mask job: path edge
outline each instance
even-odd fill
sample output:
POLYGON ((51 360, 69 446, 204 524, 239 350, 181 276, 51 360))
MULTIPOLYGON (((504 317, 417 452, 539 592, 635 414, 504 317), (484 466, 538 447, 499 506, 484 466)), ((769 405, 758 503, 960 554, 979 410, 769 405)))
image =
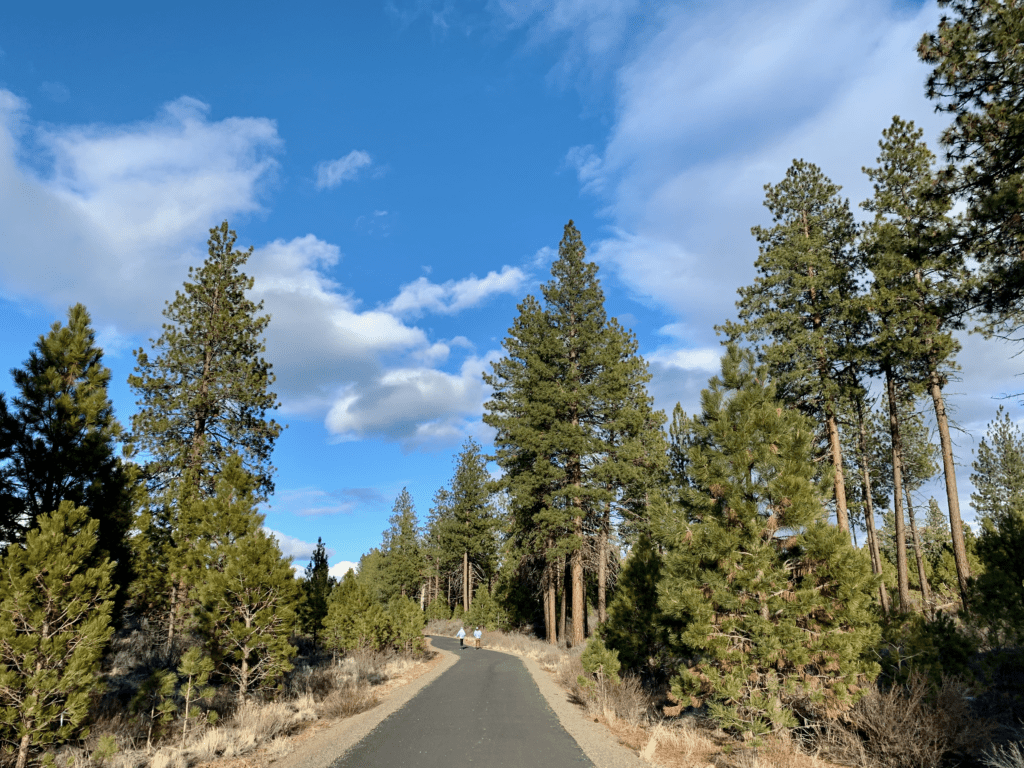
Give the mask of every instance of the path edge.
POLYGON ((650 768, 651 764, 644 761, 632 750, 622 745, 604 724, 592 721, 584 715, 579 706, 569 701, 567 694, 541 666, 537 660, 497 648, 484 648, 519 658, 526 667, 545 700, 556 715, 561 725, 583 751, 596 768, 650 768))
POLYGON ((458 656, 448 651, 431 646, 432 651, 442 656, 442 661, 431 670, 421 675, 406 685, 396 689, 378 705, 364 712, 337 721, 305 741, 297 748, 270 763, 270 768, 328 768, 379 726, 383 721, 403 707, 423 689, 439 677, 458 661, 458 656))

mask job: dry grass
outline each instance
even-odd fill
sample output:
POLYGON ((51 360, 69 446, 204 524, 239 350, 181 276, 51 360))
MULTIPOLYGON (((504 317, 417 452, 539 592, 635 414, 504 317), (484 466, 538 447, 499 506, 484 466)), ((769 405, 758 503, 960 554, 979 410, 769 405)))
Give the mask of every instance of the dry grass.
POLYGON ((906 687, 896 687, 885 693, 874 688, 840 721, 820 724, 815 730, 815 748, 840 763, 868 768, 937 768, 949 755, 977 753, 992 740, 993 724, 975 717, 971 712, 969 691, 958 678, 945 678, 937 691, 932 691, 924 677, 914 674, 906 687))
POLYGON ((1012 743, 999 747, 995 747, 984 756, 983 761, 988 768, 1024 768, 1024 746, 1020 743, 1012 743))
MULTIPOLYGON (((379 702, 378 688, 383 683, 407 672, 419 663, 403 656, 362 650, 352 653, 336 663, 300 663, 286 681, 282 697, 276 701, 250 700, 237 707, 230 691, 226 691, 214 703, 217 710, 228 713, 219 726, 208 726, 203 719, 191 725, 185 744, 181 745, 180 721, 175 722, 166 732, 162 742, 147 752, 145 730, 138 721, 112 706, 102 712, 92 728, 92 735, 82 747, 64 747, 54 755, 59 768, 181 768, 209 763, 218 760, 241 757, 261 748, 261 758, 272 759, 290 750, 288 737, 320 719, 337 719, 353 715, 373 707, 379 702), (96 745, 101 738, 115 738, 118 752, 102 761, 96 759, 96 745)), ((139 655, 138 648, 128 647, 117 662, 126 667, 139 655)))

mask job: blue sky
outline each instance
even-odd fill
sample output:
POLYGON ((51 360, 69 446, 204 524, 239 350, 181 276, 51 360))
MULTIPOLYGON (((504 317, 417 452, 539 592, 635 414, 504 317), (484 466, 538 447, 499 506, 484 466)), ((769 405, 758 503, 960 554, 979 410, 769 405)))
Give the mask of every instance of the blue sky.
MULTIPOLYGON (((916 60, 915 43, 939 19, 935 3, 871 0, 643 3, 638 0, 355 1, 288 8, 268 3, 14 3, 0 12, 0 387, 12 391, 6 371, 22 363, 35 339, 79 300, 90 309, 115 380, 112 395, 121 422, 129 425, 134 399, 126 384, 135 349, 158 334, 162 307, 204 255, 208 229, 227 218, 243 246, 256 246, 249 270, 272 318, 267 343, 287 428, 274 455, 279 472, 266 523, 301 566, 320 535, 338 567, 378 544, 396 495, 407 485, 423 518, 466 435, 490 442, 479 416, 486 393, 479 375, 497 355, 520 300, 544 281, 566 220, 574 219, 599 266, 609 311, 635 330, 654 377, 651 385, 658 407, 696 409, 699 391, 718 367, 719 344, 712 327, 733 315, 736 288, 752 281, 757 250, 749 227, 767 222, 762 185, 780 180, 794 157, 816 162, 857 205, 871 193, 860 167, 875 163, 878 138, 895 113, 918 122, 932 143, 945 123, 922 94, 927 70, 916 60)), ((965 336, 961 379, 948 390, 961 427, 958 448, 965 509, 971 452, 998 405, 992 397, 1022 389, 1011 348, 965 336)))

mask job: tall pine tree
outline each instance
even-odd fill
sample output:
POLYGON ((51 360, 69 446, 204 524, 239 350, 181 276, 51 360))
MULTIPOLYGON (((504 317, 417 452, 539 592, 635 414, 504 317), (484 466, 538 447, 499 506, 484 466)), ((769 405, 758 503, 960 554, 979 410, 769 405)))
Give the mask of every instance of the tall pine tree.
POLYGON ((252 252, 235 250, 236 233, 225 223, 210 230, 209 255, 200 269, 190 268, 184 287, 164 309, 163 335, 152 342, 154 357, 141 348, 136 351, 136 370, 128 381, 138 398, 139 411, 133 418, 132 444, 147 462, 145 468, 150 494, 150 507, 139 523, 138 562, 168 563, 166 571, 146 567, 142 573, 148 594, 166 594, 170 605, 168 643, 173 640, 178 601, 186 598, 177 562, 180 552, 172 538, 181 509, 194 497, 203 498, 214 495, 219 475, 232 456, 240 457, 244 470, 256 480, 255 493, 261 501, 274 491, 271 451, 282 428, 267 415, 279 405, 269 388, 274 379, 270 364, 261 356, 265 351, 263 336, 270 317, 262 314, 262 302, 256 304, 246 296, 254 281, 241 270, 252 252))
POLYGON ((136 469, 115 455, 122 433, 107 392, 111 371, 103 365, 103 353, 97 343, 86 307, 78 303, 68 309, 66 324, 54 323, 47 335, 40 336, 24 365, 11 371, 17 391, 11 411, 0 407, 0 418, 6 422, 1 428, 8 444, 8 460, 0 472, 6 481, 7 493, 0 492, 0 526, 10 541, 21 540, 27 530, 35 526, 40 515, 55 510, 63 500, 89 509, 89 515, 98 521, 102 554, 110 557, 114 565, 113 582, 119 589, 118 604, 123 603, 132 574, 128 533, 133 521, 136 469))
POLYGON ((390 527, 384 534, 381 550, 382 558, 381 565, 382 589, 386 600, 398 596, 419 599, 419 591, 422 584, 425 565, 420 547, 418 524, 412 498, 404 487, 394 504, 392 515, 389 519, 390 527))
MULTIPOLYGON (((954 358, 960 346, 951 332, 959 326, 964 297, 970 283, 962 258, 950 248, 949 196, 937 188, 933 156, 912 123, 895 117, 879 143, 878 167, 863 169, 874 184, 874 196, 861 205, 876 216, 865 228, 863 241, 868 265, 873 275, 871 302, 877 320, 871 355, 885 378, 894 456, 894 477, 899 474, 899 401, 925 387, 931 397, 939 434, 952 538, 964 603, 970 571, 964 541, 951 439, 942 388, 956 367, 954 358)), ((893 496, 897 527, 902 525, 900 490, 893 496)))
POLYGON ((847 373, 856 344, 850 334, 859 310, 853 249, 855 226, 847 201, 839 196, 840 187, 831 182, 816 165, 796 159, 779 185, 766 185, 765 205, 773 215, 773 227, 755 227, 751 230, 761 246, 756 264, 759 274, 754 285, 739 289, 739 323, 726 323, 723 328, 731 342, 744 337, 756 346, 760 361, 767 364, 783 398, 795 403, 819 422, 825 431, 830 461, 835 475, 834 488, 838 528, 849 531, 842 452, 838 419, 840 401, 849 385, 847 373))
MULTIPOLYGON (((607 319, 596 265, 586 260, 586 249, 572 221, 566 225, 552 269, 552 280, 542 286, 544 307, 530 295, 519 306, 519 314, 503 345, 507 355, 492 365, 492 374, 484 376, 493 391, 483 420, 496 429, 496 460, 504 471, 503 486, 509 491, 511 503, 511 534, 518 546, 543 562, 542 592, 548 640, 556 642, 556 597, 562 572, 561 563, 567 561, 572 627, 569 639, 575 646, 583 643, 585 631, 585 562, 590 532, 604 527, 598 522, 610 503, 620 498, 620 483, 627 479, 626 465, 644 454, 640 447, 625 447, 650 435, 657 418, 627 416, 627 409, 651 409, 645 392, 639 393, 647 379, 642 362, 636 360, 633 338, 607 319), (623 461, 620 471, 600 473, 596 468, 609 461, 623 461)), ((645 461, 657 462, 650 447, 645 461)))
POLYGON ((752 353, 729 344, 720 376, 713 378, 701 396, 702 413, 689 420, 688 483, 682 490, 682 507, 666 515, 656 528, 665 552, 658 592, 660 610, 682 625, 678 650, 692 658, 671 683, 674 694, 683 701, 707 702, 714 717, 725 727, 738 732, 765 733, 796 725, 795 711, 808 716, 849 707, 855 690, 878 672, 865 652, 879 637, 872 606, 875 581, 865 555, 853 548, 846 533, 826 524, 822 494, 829 491, 827 476, 823 483, 815 457, 812 421, 780 402, 765 367, 755 367, 752 353))

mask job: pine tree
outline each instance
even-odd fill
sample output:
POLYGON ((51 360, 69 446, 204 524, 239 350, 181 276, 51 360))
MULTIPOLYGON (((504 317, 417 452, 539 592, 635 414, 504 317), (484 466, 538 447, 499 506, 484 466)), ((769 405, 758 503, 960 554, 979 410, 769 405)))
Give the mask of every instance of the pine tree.
MULTIPOLYGON (((911 122, 895 117, 879 143, 878 167, 863 169, 874 184, 874 196, 861 205, 876 216, 866 228, 864 240, 867 262, 874 276, 870 298, 877 321, 871 354, 886 381, 894 455, 894 478, 900 473, 898 400, 924 386, 931 396, 938 427, 954 551, 964 603, 970 573, 964 545, 951 440, 942 389, 955 367, 954 357, 960 346, 950 331, 960 326, 959 314, 970 283, 962 258, 951 249, 948 213, 952 203, 948 195, 936 190, 936 177, 932 170, 934 157, 911 122)), ((900 487, 894 497, 897 527, 902 525, 900 487)))
POLYGON ((84 724, 92 698, 102 685, 98 667, 112 632, 111 622, 112 600, 116 587, 110 582, 114 566, 105 558, 97 561, 99 521, 89 518, 87 510, 65 501, 53 512, 36 517, 37 527, 28 532, 23 543, 10 544, 0 563, 0 715, 3 740, 18 745, 16 768, 25 768, 31 749, 70 739, 84 724))
POLYGON ((410 597, 414 596, 418 597, 420 587, 423 583, 424 561, 420 550, 418 525, 411 495, 404 487, 394 504, 392 515, 389 519, 390 527, 384 534, 381 552, 382 556, 381 571, 383 592, 388 600, 396 596, 410 597))
POLYGON ((99 521, 98 537, 103 547, 95 553, 98 560, 108 555, 114 564, 113 581, 120 591, 117 609, 123 601, 133 573, 127 535, 132 524, 135 469, 118 458, 115 451, 122 433, 107 392, 111 371, 102 364, 103 352, 97 345, 89 314, 81 303, 68 308, 68 324, 54 323, 47 335, 40 336, 24 365, 11 371, 18 393, 12 402, 13 412, 0 408, 6 436, 8 464, 3 469, 9 492, 0 494, 0 522, 7 542, 21 540, 40 515, 55 510, 63 500, 88 509, 90 516, 99 521))
POLYGON ((816 165, 796 159, 779 185, 766 185, 765 206, 772 212, 774 226, 751 228, 761 247, 756 264, 760 275, 752 286, 739 289, 739 323, 728 322, 722 327, 731 342, 744 337, 756 346, 760 361, 767 365, 783 399, 794 402, 820 422, 826 433, 834 479, 837 525, 845 532, 849 531, 842 452, 838 420, 839 402, 849 384, 845 372, 857 347, 850 330, 860 323, 853 246, 856 227, 847 201, 839 196, 840 188, 825 177, 816 165))
POLYGON ((262 501, 273 492, 273 469, 269 462, 275 441, 282 427, 265 416, 279 406, 276 397, 268 388, 274 380, 270 365, 261 356, 265 351, 263 336, 270 318, 260 314, 264 304, 252 302, 245 294, 253 287, 253 279, 241 271, 252 252, 235 250, 236 233, 225 223, 210 230, 209 256, 200 269, 190 268, 184 287, 165 308, 163 334, 152 343, 157 356, 153 358, 141 348, 135 352, 137 366, 129 381, 139 398, 140 411, 133 417, 132 443, 151 460, 146 469, 155 490, 173 489, 181 481, 196 492, 211 494, 224 464, 232 454, 242 456, 244 469, 257 480, 257 495, 262 501))
POLYGON ((327 600, 335 580, 329 575, 326 548, 319 536, 317 545, 305 570, 305 578, 302 585, 305 598, 301 613, 302 622, 304 631, 312 634, 314 647, 316 647, 318 636, 323 627, 323 621, 327 614, 327 600))
POLYGON ((355 649, 364 644, 379 648, 381 628, 384 624, 384 609, 374 598, 361 579, 357 578, 355 572, 349 571, 332 591, 328 601, 328 612, 324 622, 324 640, 326 647, 335 653, 343 652, 355 649))
POLYGON ((474 592, 473 573, 478 567, 489 582, 495 571, 497 563, 496 514, 489 497, 488 484, 490 479, 480 447, 473 439, 467 439, 459 453, 447 500, 449 507, 449 524, 445 529, 444 538, 445 546, 451 550, 451 555, 458 554, 462 561, 463 607, 466 612, 470 609, 474 592))
POLYGON ((615 593, 609 607, 609 618, 600 631, 609 648, 616 649, 624 667, 644 673, 658 675, 667 655, 670 627, 678 632, 680 628, 672 624, 659 608, 657 588, 662 576, 662 558, 652 539, 644 534, 629 552, 618 578, 615 593))
POLYGON ((505 473, 501 483, 511 499, 510 534, 521 553, 542 563, 543 605, 548 641, 557 642, 556 599, 563 560, 567 562, 572 606, 571 644, 582 645, 585 632, 585 559, 592 530, 605 530, 602 520, 610 503, 621 501, 621 485, 631 478, 625 467, 636 460, 659 462, 651 435, 660 422, 652 413, 633 416, 631 409, 651 409, 643 387, 647 380, 646 368, 635 354, 635 340, 615 323, 608 323, 596 265, 588 261, 580 234, 571 221, 566 225, 550 281, 542 286, 544 307, 530 295, 519 306, 519 314, 503 345, 507 356, 494 363, 484 381, 493 389, 483 420, 497 430, 495 458, 505 473), (603 474, 596 468, 611 461, 622 462, 618 469, 606 468, 603 474))
POLYGON ((952 12, 943 16, 936 31, 923 37, 918 48, 921 59, 934 67, 927 84, 927 96, 938 101, 937 108, 954 118, 941 137, 951 164, 942 177, 945 185, 967 202, 967 215, 960 235, 964 245, 982 265, 986 283, 981 295, 986 309, 996 314, 988 330, 998 335, 1013 333, 1021 324, 1024 287, 1024 226, 1020 213, 1024 205, 1024 114, 1020 108, 1024 94, 1024 55, 1020 43, 1024 31, 1024 5, 1018 0, 939 0, 939 6, 952 12))
POLYGON ((972 592, 977 612, 1005 643, 1015 643, 1024 637, 1024 565, 1021 556, 1024 547, 1024 437, 1001 406, 978 448, 971 479, 976 489, 971 498, 981 524, 981 532, 977 541, 977 554, 985 569, 974 582, 972 592))
POLYGON ((677 651, 693 659, 672 681, 673 694, 682 700, 707 701, 712 714, 726 729, 760 734, 795 725, 795 710, 805 715, 843 709, 851 704, 855 691, 878 672, 864 651, 879 639, 871 595, 876 586, 866 556, 852 547, 846 533, 826 524, 822 495, 829 492, 828 477, 821 479, 814 455, 813 421, 781 403, 764 367, 756 367, 752 353, 729 344, 720 375, 702 393, 702 413, 689 421, 688 485, 683 491, 683 508, 666 515, 655 528, 666 551, 658 591, 660 610, 682 625, 677 651))
POLYGON ((274 685, 292 667, 291 660, 297 650, 289 642, 301 593, 292 571, 290 559, 283 557, 275 540, 260 528, 226 546, 223 558, 223 570, 211 570, 206 582, 198 588, 200 630, 221 663, 229 679, 236 685, 240 702, 253 692, 274 685))
POLYGON ((256 498, 264 501, 273 491, 273 469, 269 459, 282 427, 266 415, 279 406, 275 395, 268 389, 274 380, 270 364, 260 356, 265 352, 263 337, 270 318, 246 296, 254 281, 241 271, 252 252, 235 250, 236 233, 225 223, 210 230, 209 255, 200 269, 190 268, 184 287, 164 309, 165 322, 161 336, 152 342, 154 357, 141 348, 136 351, 136 369, 128 381, 138 398, 139 411, 133 418, 131 445, 148 461, 145 468, 150 494, 150 507, 140 520, 136 547, 145 593, 168 595, 169 613, 168 643, 173 641, 178 602, 186 600, 186 584, 167 579, 168 573, 150 566, 154 563, 174 563, 180 554, 171 534, 179 527, 178 514, 193 496, 202 499, 214 495, 217 481, 230 458, 238 455, 245 471, 255 479, 256 498))

